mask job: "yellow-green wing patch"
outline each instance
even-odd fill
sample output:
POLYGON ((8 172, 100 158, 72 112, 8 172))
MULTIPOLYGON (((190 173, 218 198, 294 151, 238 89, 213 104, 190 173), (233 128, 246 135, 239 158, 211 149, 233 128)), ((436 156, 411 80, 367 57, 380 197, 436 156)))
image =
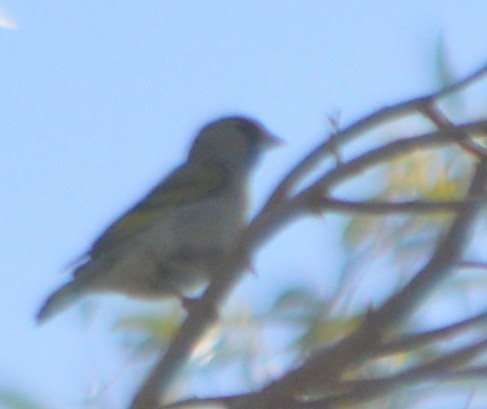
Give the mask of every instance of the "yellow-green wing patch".
POLYGON ((177 169, 166 179, 154 188, 146 197, 110 226, 94 244, 91 251, 92 257, 104 251, 117 245, 145 230, 162 218, 166 217, 177 207, 203 199, 223 186, 226 182, 225 177, 226 173, 220 167, 190 167, 186 165, 177 169))

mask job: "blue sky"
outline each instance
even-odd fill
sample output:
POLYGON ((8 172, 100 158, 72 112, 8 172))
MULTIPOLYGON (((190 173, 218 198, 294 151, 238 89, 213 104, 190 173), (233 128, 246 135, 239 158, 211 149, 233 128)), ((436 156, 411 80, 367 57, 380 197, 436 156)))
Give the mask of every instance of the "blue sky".
MULTIPOLYGON (((327 117, 339 115, 342 124, 385 105, 435 89, 434 54, 441 34, 457 75, 468 73, 487 60, 487 4, 483 1, 332 1, 248 0, 244 2, 167 0, 139 2, 93 1, 75 2, 0 0, 0 11, 17 25, 17 29, 0 28, 1 67, 0 72, 0 188, 3 196, 0 205, 0 249, 0 304, 4 313, 0 314, 0 384, 24 388, 53 408, 76 407, 96 380, 115 379, 125 358, 111 348, 114 339, 105 340, 106 328, 85 328, 75 308, 38 329, 32 317, 45 296, 64 280, 63 266, 84 251, 100 231, 181 160, 196 130, 205 122, 223 114, 241 113, 257 117, 289 144, 264 162, 254 180, 255 202, 259 202, 292 162, 314 145, 329 130, 327 117)), ((292 270, 291 265, 311 270, 321 263, 339 263, 341 250, 333 223, 304 221, 263 249, 259 281, 248 279, 244 285, 260 303, 275 286, 271 271, 292 270), (272 257, 272 250, 287 248, 286 259, 272 257), (304 232, 301 246, 294 246, 292 236, 304 232), (320 251, 324 242, 329 250, 324 256, 320 251)), ((109 397, 108 407, 121 398, 109 397)))

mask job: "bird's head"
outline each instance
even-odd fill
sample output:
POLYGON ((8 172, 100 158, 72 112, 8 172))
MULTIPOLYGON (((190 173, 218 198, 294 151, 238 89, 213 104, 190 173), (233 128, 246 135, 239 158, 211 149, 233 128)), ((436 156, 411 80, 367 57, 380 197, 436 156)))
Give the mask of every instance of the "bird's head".
POLYGON ((232 171, 239 172, 247 172, 251 170, 262 153, 269 148, 281 144, 281 140, 274 136, 260 123, 252 119, 241 116, 232 116, 216 120, 208 124, 200 130, 188 154, 188 161, 216 163, 232 171))

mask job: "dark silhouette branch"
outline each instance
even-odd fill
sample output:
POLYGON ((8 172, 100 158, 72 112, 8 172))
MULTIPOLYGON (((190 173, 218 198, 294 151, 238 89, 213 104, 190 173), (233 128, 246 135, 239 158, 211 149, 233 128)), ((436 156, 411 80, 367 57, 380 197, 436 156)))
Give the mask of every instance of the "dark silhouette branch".
POLYGON ((387 214, 412 213, 425 213, 454 212, 477 201, 486 200, 486 197, 462 201, 461 200, 443 201, 426 201, 418 200, 391 202, 383 201, 365 201, 359 202, 332 198, 329 196, 323 198, 322 209, 331 212, 333 211, 343 213, 364 213, 374 215, 383 216, 387 214))
MULTIPOLYGON (((339 382, 336 386, 336 390, 347 391, 320 400, 321 403, 332 406, 340 404, 351 404, 366 400, 372 399, 406 385, 411 386, 422 382, 434 380, 436 382, 455 380, 460 381, 473 377, 474 373, 468 369, 462 370, 454 370, 450 369, 467 363, 482 353, 487 349, 487 340, 484 339, 467 346, 433 359, 428 362, 400 372, 397 374, 381 378, 372 378, 360 380, 344 381, 339 382)), ((481 376, 477 367, 475 372, 476 376, 481 376)), ((331 388, 335 387, 331 384, 331 388)))
POLYGON ((487 311, 482 313, 461 321, 436 329, 416 334, 406 335, 396 339, 390 340, 376 346, 375 353, 378 355, 392 354, 406 351, 425 346, 427 344, 441 340, 450 337, 486 321, 487 321, 487 311))
POLYGON ((438 382, 455 381, 464 381, 470 378, 484 378, 487 374, 487 367, 474 366, 466 369, 452 370, 451 368, 463 365, 471 361, 487 349, 487 340, 484 339, 434 358, 425 363, 417 365, 392 375, 381 377, 370 377, 366 379, 342 380, 328 384, 320 391, 322 395, 329 395, 323 398, 300 400, 292 397, 282 398, 277 406, 278 402, 268 395, 264 401, 259 393, 254 393, 198 399, 189 399, 177 403, 160 406, 160 409, 197 408, 203 405, 218 404, 230 409, 253 409, 257 408, 268 409, 277 407, 281 408, 297 408, 301 409, 324 408, 332 408, 338 405, 348 405, 373 399, 404 386, 413 386, 422 382, 434 380, 438 382))

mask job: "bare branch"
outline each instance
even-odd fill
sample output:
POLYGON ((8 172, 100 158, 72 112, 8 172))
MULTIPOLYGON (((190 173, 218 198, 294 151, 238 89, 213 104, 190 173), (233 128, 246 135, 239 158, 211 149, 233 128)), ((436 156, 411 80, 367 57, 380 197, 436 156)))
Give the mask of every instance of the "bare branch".
MULTIPOLYGON (((468 240, 468 234, 479 207, 479 204, 472 204, 459 212, 452 223, 449 230, 443 239, 438 245, 431 259, 424 268, 419 271, 409 283, 378 310, 369 312, 360 327, 332 347, 317 351, 302 365, 295 369, 290 371, 280 379, 272 383, 266 388, 268 392, 276 395, 300 393, 322 387, 322 385, 336 382, 343 370, 352 364, 357 365, 367 358, 371 352, 393 326, 398 325, 418 305, 418 301, 427 296, 433 287, 447 275, 461 254, 468 240)), ((484 186, 487 182, 487 160, 483 160, 478 165, 469 190, 468 197, 473 197, 484 194, 484 186)))
POLYGON ((344 200, 332 198, 328 196, 323 198, 322 206, 323 210, 350 213, 364 213, 382 216, 386 214, 409 213, 450 212, 454 212, 477 201, 486 200, 486 198, 468 199, 464 201, 420 201, 416 200, 396 202, 378 201, 364 201, 360 202, 344 200))
MULTIPOLYGON (((421 112, 425 116, 434 124, 440 129, 448 127, 453 127, 454 125, 448 118, 437 106, 431 104, 427 106, 424 106, 421 112)), ((477 143, 469 138, 465 138, 458 141, 458 145, 462 147, 465 151, 473 155, 478 159, 487 156, 487 149, 483 146, 477 143)))
POLYGON ((457 265, 459 268, 478 269, 487 269, 487 262, 473 261, 461 261, 457 263, 457 265))
POLYGON ((320 145, 302 159, 282 181, 271 195, 264 207, 265 211, 286 197, 294 186, 316 166, 321 161, 326 157, 335 155, 338 148, 351 141, 358 136, 377 126, 410 114, 424 111, 424 107, 430 107, 434 101, 459 91, 468 86, 487 73, 487 64, 484 64, 481 68, 459 81, 448 86, 439 91, 427 94, 418 98, 411 99, 394 105, 385 107, 355 122, 348 126, 340 132, 334 132, 329 136, 325 142, 320 145))
POLYGON ((309 398, 303 402, 290 397, 284 398, 279 396, 280 401, 272 400, 273 396, 264 392, 186 400, 174 404, 164 405, 159 409, 173 409, 195 407, 200 407, 204 405, 219 405, 223 408, 249 409, 293 408, 306 409, 331 408, 337 405, 347 405, 373 399, 385 393, 390 393, 401 386, 415 384, 433 379, 440 381, 465 380, 466 378, 483 377, 487 376, 487 367, 478 366, 459 370, 453 369, 470 361, 487 349, 487 341, 485 339, 435 358, 426 363, 415 366, 390 376, 363 379, 341 380, 326 385, 320 393, 330 397, 313 400, 309 398))
POLYGON ((452 369, 470 361, 487 349, 487 340, 484 339, 462 348, 431 360, 431 361, 403 371, 393 376, 381 378, 358 380, 342 381, 336 386, 337 390, 346 391, 350 391, 337 394, 326 399, 321 400, 322 403, 330 405, 345 404, 349 404, 367 399, 372 399, 386 392, 391 392, 396 388, 407 384, 418 383, 433 379, 438 381, 456 379, 462 380, 468 377, 478 376, 485 371, 484 367, 481 372, 478 368, 474 371, 468 369, 460 370, 452 369))
POLYGON ((475 122, 467 123, 450 128, 446 128, 432 132, 410 137, 398 139, 371 150, 364 154, 347 162, 341 166, 333 169, 329 171, 314 183, 313 189, 321 190, 325 192, 338 182, 349 178, 373 167, 387 162, 393 158, 406 154, 419 149, 424 149, 447 145, 458 141, 467 138, 469 132, 487 132, 487 119, 475 122))
POLYGON ((425 344, 440 340, 459 333, 461 331, 478 324, 487 320, 487 311, 467 319, 437 329, 416 334, 407 335, 381 344, 377 344, 375 352, 377 355, 381 355, 401 352, 424 346, 425 344))

